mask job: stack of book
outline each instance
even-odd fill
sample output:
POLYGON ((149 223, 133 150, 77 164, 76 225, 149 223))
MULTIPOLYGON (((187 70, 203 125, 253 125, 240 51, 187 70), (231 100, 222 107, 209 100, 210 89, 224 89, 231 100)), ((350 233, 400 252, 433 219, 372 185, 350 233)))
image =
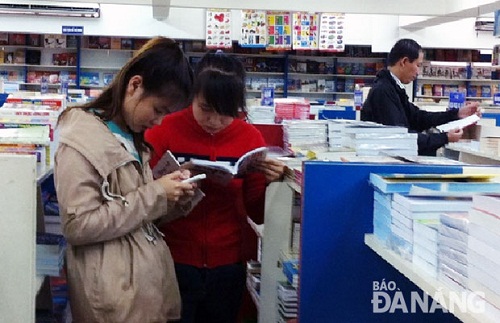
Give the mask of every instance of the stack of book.
POLYGON ((439 219, 435 220, 417 220, 413 221, 413 245, 412 262, 432 277, 437 278, 438 266, 438 235, 439 219))
POLYGON ((298 258, 289 258, 287 257, 281 261, 283 268, 283 272, 285 276, 286 276, 289 283, 295 288, 297 288, 299 283, 299 262, 298 258))
POLYGON ((328 135, 328 142, 330 151, 337 151, 342 149, 346 144, 347 139, 343 131, 346 126, 355 124, 360 122, 359 121, 348 119, 328 119, 327 123, 328 135))
POLYGON ((496 322, 500 316, 500 279, 498 276, 498 270, 500 267, 500 252, 497 247, 500 243, 500 195, 496 194, 478 194, 473 196, 473 208, 469 213, 469 219, 470 221, 469 228, 467 258, 468 258, 468 278, 469 288, 474 291, 482 291, 486 297, 485 302, 485 313, 496 322))
POLYGON ((259 307, 260 297, 260 293, 261 271, 261 263, 257 261, 247 261, 247 276, 246 281, 247 289, 253 300, 256 306, 259 307))
POLYGON ((5 144, 9 144, 8 148, 8 152, 19 153, 26 153, 35 154, 42 165, 52 165, 57 141, 57 133, 55 129, 58 117, 62 111, 66 108, 66 96, 57 94, 39 95, 32 93, 24 93, 10 94, 7 98, 6 102, 0 109, 0 140, 3 145, 5 152, 5 144))
POLYGON ((440 214, 440 220, 438 240, 438 256, 440 261, 438 271, 438 279, 444 282, 455 290, 461 291, 466 290, 468 286, 467 281, 468 277, 467 262, 467 255, 468 251, 467 244, 469 227, 468 212, 448 212, 440 214))
POLYGON ((408 133, 408 129, 404 127, 383 125, 371 122, 361 122, 346 124, 343 130, 343 146, 356 150, 356 155, 361 156, 374 156, 382 154, 387 155, 416 156, 418 151, 417 142, 417 134, 413 133, 408 133))
POLYGON ((36 240, 36 270, 38 275, 56 276, 56 277, 60 276, 63 265, 65 248, 66 248, 66 242, 63 236, 49 233, 37 233, 36 240))
MULTIPOLYGON (((473 193, 495 192, 500 190, 500 183, 493 180, 496 175, 488 174, 370 174, 370 183, 374 188, 374 233, 376 237, 402 256, 407 259, 413 261, 413 251, 416 222, 419 230, 418 234, 419 238, 427 237, 427 240, 418 239, 420 244, 417 248, 419 260, 426 251, 436 255, 436 235, 439 231, 439 238, 446 242, 446 234, 451 231, 438 225, 441 213, 453 211, 466 212, 470 206, 473 193), (420 248, 427 246, 426 250, 420 248)), ((436 265, 435 256, 426 260, 431 265, 436 265)), ((430 271, 434 274, 434 270, 430 271)))
POLYGON ((341 119, 330 119, 328 122, 328 137, 329 147, 331 151, 337 151, 343 149, 347 149, 355 151, 357 156, 375 156, 379 155, 392 156, 417 156, 418 147, 417 146, 417 134, 413 133, 409 133, 407 128, 396 126, 388 126, 372 122, 355 120, 341 119))
POLYGON ((60 235, 62 235, 61 218, 59 214, 59 206, 55 192, 50 192, 46 190, 44 192, 42 189, 42 198, 44 214, 44 228, 46 233, 50 233, 60 235))
POLYGON ((288 150, 296 154, 302 151, 307 151, 324 152, 328 150, 327 127, 327 120, 283 120, 283 137, 284 147, 288 150))
MULTIPOLYGON (((466 212, 472 207, 472 200, 469 196, 450 198, 442 196, 414 196, 396 193, 393 196, 392 208, 393 224, 391 228, 393 233, 394 243, 392 247, 397 251, 403 254, 412 254, 411 260, 414 261, 413 255, 414 249, 414 233, 415 223, 418 221, 438 222, 440 218, 440 213, 451 211, 466 212), (399 223, 411 223, 413 227, 402 226, 396 223, 395 218, 402 219, 399 223)), ((434 257, 422 257, 433 253, 437 254, 436 246, 431 248, 434 250, 424 250, 427 251, 417 255, 418 259, 416 264, 433 276, 437 276, 437 265, 434 257)), ((426 232, 432 236, 427 239, 437 246, 437 240, 434 235, 427 230, 426 232)))
POLYGON ((277 304, 278 308, 277 309, 278 313, 277 318, 278 318, 277 322, 281 323, 285 323, 292 319, 296 319, 298 312, 298 297, 296 288, 292 286, 289 282, 278 282, 277 287, 277 304))
POLYGON ((392 219, 391 210, 392 194, 383 192, 377 189, 374 190, 373 223, 373 229, 374 234, 384 245, 389 246, 392 235, 392 219))

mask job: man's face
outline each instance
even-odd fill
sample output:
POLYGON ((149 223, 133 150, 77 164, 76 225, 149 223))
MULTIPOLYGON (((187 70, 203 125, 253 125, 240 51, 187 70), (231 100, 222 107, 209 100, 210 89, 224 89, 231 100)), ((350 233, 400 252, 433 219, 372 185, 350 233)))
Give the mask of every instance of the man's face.
POLYGON ((410 60, 408 57, 404 57, 400 62, 402 66, 401 71, 402 71, 401 75, 400 80, 403 84, 408 84, 415 80, 417 78, 418 74, 423 62, 423 52, 419 52, 419 57, 412 62, 410 60))

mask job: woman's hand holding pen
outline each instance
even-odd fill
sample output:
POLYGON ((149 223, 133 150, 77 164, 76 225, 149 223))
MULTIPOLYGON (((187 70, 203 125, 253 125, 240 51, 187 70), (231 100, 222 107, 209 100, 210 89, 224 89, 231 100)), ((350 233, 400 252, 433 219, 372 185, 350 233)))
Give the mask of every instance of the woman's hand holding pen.
POLYGON ((176 202, 181 198, 186 196, 193 196, 195 188, 197 187, 197 183, 184 183, 181 181, 190 177, 190 173, 189 170, 178 170, 166 175, 165 175, 158 179, 157 179, 161 184, 165 190, 168 200, 176 202))

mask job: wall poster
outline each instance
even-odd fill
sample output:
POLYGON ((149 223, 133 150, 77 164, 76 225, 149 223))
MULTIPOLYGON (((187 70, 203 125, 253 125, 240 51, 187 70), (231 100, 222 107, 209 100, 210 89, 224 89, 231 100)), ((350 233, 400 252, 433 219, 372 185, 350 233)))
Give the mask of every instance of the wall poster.
POLYGON ((319 19, 319 15, 316 13, 294 12, 292 21, 293 23, 293 29, 292 33, 293 41, 292 47, 295 49, 311 50, 318 49, 319 31, 318 25, 319 19))
POLYGON ((321 13, 320 23, 319 38, 320 36, 319 45, 319 50, 339 52, 343 52, 345 48, 344 37, 345 18, 345 14, 341 13, 321 13))
POLYGON ((290 50, 292 46, 291 25, 291 17, 290 12, 285 12, 267 11, 268 41, 267 50, 290 50))
POLYGON ((232 48, 231 23, 231 13, 229 10, 219 9, 207 9, 206 24, 206 46, 208 49, 221 48, 232 48))
POLYGON ((261 10, 241 10, 242 19, 241 36, 239 43, 240 46, 245 47, 265 47, 267 44, 267 33, 266 12, 261 10))

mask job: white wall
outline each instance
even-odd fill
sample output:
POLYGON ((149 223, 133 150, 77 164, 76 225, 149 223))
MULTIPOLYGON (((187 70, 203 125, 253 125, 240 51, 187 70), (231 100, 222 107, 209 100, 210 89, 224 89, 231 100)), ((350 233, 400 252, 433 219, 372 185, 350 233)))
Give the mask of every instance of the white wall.
MULTIPOLYGON (((0 16, 0 31, 7 32, 60 33, 62 25, 77 26, 83 26, 85 35, 98 35, 140 37, 148 37, 160 35, 181 39, 205 39, 205 10, 194 8, 170 8, 169 17, 163 21, 153 19, 152 6, 134 5, 101 4, 101 18, 96 19, 88 18, 42 17, 20 16, 0 16)), ((397 39, 404 37, 410 37, 419 42, 423 47, 448 48, 492 49, 495 44, 500 43, 491 33, 481 32, 477 34, 474 29, 474 18, 468 18, 412 32, 400 28, 399 26, 411 22, 413 17, 388 15, 346 14, 345 43, 349 45, 372 45, 372 50, 376 52, 388 52, 397 39)), ((240 33, 241 18, 239 10, 232 10, 233 39, 238 40, 240 33)))

